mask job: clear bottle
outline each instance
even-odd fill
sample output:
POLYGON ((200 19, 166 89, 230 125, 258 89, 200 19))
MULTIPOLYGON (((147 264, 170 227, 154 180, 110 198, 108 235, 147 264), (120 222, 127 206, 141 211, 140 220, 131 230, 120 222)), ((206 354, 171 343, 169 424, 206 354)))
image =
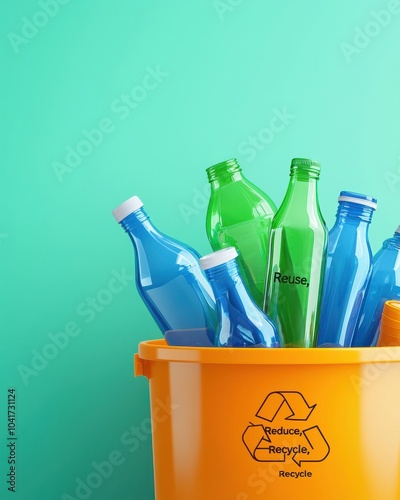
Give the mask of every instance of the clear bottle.
POLYGON ((209 167, 206 171, 211 187, 211 193, 206 216, 206 231, 211 246, 214 251, 233 245, 238 251, 238 263, 242 278, 251 295, 259 307, 262 307, 264 292, 270 230, 273 217, 276 211, 276 206, 269 196, 251 182, 243 175, 242 170, 236 159, 231 159, 209 167))
POLYGON ((375 346, 380 332, 381 318, 385 302, 389 300, 400 300, 400 225, 392 237, 385 240, 381 248, 375 255, 373 259, 372 274, 367 288, 355 334, 352 342, 352 346, 375 346))
POLYGON ((216 333, 216 342, 217 346, 234 347, 281 347, 281 340, 273 323, 261 310, 252 299, 242 281, 236 259, 238 253, 234 247, 228 247, 201 257, 200 264, 213 289, 216 300, 218 316, 218 327, 216 333))
POLYGON ((206 328, 215 333, 216 321, 216 308, 214 296, 211 287, 199 265, 200 254, 191 247, 161 232, 153 225, 143 207, 143 203, 137 196, 133 196, 114 210, 113 215, 125 230, 132 241, 135 252, 135 271, 137 288, 141 297, 163 334, 168 330, 175 330, 197 328, 206 328))
POLYGON ((284 199, 273 220, 271 233, 268 267, 267 271, 264 310, 276 325, 284 340, 286 347, 314 347, 316 343, 320 306, 320 298, 325 267, 327 243, 327 228, 321 213, 318 199, 317 184, 320 174, 320 164, 314 160, 299 158, 294 158, 291 163, 289 184, 284 199))
POLYGON ((318 346, 328 344, 343 347, 349 347, 352 341, 363 300, 372 269, 372 253, 368 233, 373 214, 377 206, 377 200, 367 195, 346 191, 341 191, 338 200, 338 206, 335 223, 329 233, 327 259, 321 305, 321 311, 318 336, 318 346))

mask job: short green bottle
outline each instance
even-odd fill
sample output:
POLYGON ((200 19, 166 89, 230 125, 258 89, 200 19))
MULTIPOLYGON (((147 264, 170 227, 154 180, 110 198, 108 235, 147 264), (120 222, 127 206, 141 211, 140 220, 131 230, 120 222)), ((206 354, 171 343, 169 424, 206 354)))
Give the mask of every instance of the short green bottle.
POLYGON ((231 246, 235 247, 239 255, 237 260, 242 279, 249 293, 258 306, 262 309, 264 294, 266 267, 268 259, 269 240, 272 221, 276 211, 276 206, 269 196, 251 182, 243 175, 242 170, 236 159, 230 159, 209 167, 206 171, 211 187, 211 193, 206 216, 206 231, 211 246, 214 251, 231 246))
POLYGON ((291 163, 289 185, 283 201, 275 216, 272 224, 266 281, 264 310, 273 321, 283 338, 286 347, 316 347, 320 310, 320 304, 326 261, 328 231, 319 206, 317 184, 320 174, 320 164, 314 160, 295 158, 291 163))

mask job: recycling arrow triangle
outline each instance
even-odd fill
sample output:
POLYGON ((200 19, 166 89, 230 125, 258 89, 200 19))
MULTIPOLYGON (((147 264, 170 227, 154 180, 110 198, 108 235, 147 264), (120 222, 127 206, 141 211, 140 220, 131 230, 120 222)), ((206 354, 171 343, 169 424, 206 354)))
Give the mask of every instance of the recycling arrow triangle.
POLYGON ((290 459, 300 468, 303 462, 321 462, 331 453, 329 445, 318 425, 303 427, 313 413, 317 404, 309 405, 303 395, 296 391, 274 391, 267 395, 256 413, 256 417, 269 424, 260 423, 248 425, 242 435, 243 442, 253 459, 260 462, 285 462, 290 459), (276 424, 277 420, 282 425, 276 424), (297 427, 292 426, 297 423, 297 427))

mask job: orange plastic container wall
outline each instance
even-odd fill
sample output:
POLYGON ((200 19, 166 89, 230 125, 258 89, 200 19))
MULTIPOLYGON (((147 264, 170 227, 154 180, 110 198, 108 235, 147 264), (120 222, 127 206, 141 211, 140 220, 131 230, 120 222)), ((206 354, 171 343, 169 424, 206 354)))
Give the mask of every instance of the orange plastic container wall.
POLYGON ((153 426, 153 452, 156 500, 240 500, 261 499, 398 500, 400 496, 400 347, 259 349, 214 347, 205 348, 168 346, 163 340, 140 342, 135 359, 135 374, 148 377, 150 388, 150 401, 153 426))

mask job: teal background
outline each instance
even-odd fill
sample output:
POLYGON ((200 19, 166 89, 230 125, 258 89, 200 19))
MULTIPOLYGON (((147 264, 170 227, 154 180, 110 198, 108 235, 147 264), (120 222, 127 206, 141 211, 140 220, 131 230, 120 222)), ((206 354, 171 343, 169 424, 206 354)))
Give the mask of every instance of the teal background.
POLYGON ((146 378, 133 378, 133 355, 140 341, 161 336, 139 297, 133 282, 134 265, 132 244, 110 214, 112 209, 133 194, 140 195, 153 222, 165 232, 194 246, 202 253, 211 251, 205 235, 205 214, 208 196, 205 168, 225 159, 236 156, 248 178, 268 193, 279 206, 286 188, 291 157, 311 157, 321 161, 320 204, 329 228, 333 223, 340 189, 354 190, 377 196, 379 205, 371 226, 370 237, 374 253, 399 224, 400 164, 400 70, 398 59, 400 44, 400 3, 396 1, 270 1, 256 0, 190 1, 76 1, 25 1, 3 3, 0 21, 2 76, 1 119, 0 252, 1 282, 0 497, 13 498, 7 490, 7 388, 17 389, 17 497, 21 500, 65 500, 89 498, 103 500, 154 499, 153 489, 148 386, 146 378), (97 136, 97 145, 73 167, 66 165, 67 147, 75 149, 85 137, 83 131, 97 129, 100 123, 109 132, 97 136), (78 480, 85 481, 96 470, 93 464, 111 460, 119 463, 97 486, 77 495, 78 480), (115 292, 106 292, 115 273, 125 274, 125 282, 115 292), (286 116, 274 133, 267 130, 277 111, 286 116), (131 108, 122 107, 122 98, 133 90, 136 99, 131 108), (53 358, 34 365, 35 351, 53 358), (90 307, 90 297, 100 297, 107 305, 90 307), (126 444, 135 427, 140 429, 141 438, 126 444), (64 339, 64 348, 55 348, 53 338, 64 339), (74 336, 61 335, 67 324, 74 336), (380 13, 382 27, 374 21, 374 13, 380 13), (250 146, 260 133, 264 141, 250 146), (149 89, 136 89, 145 82, 149 89), (384 14, 390 8, 399 13, 384 14), (45 7, 53 16, 43 15, 45 7), (42 27, 29 26, 33 20, 42 27))

